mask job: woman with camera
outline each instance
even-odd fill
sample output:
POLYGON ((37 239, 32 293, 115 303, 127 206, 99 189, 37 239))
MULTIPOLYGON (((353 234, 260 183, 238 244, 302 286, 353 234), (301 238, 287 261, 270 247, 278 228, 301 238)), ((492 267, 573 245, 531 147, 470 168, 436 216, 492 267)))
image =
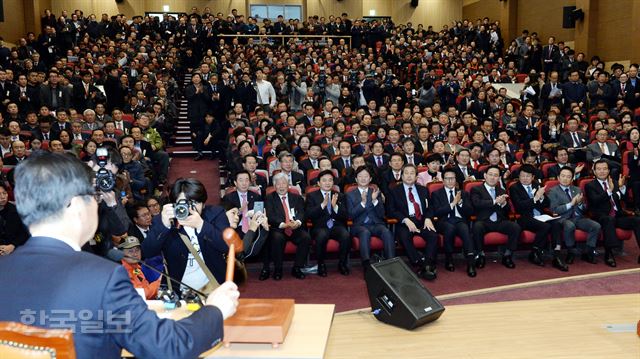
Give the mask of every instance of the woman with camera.
MULTIPOLYGON (((164 205, 161 214, 153 219, 151 229, 142 245, 142 253, 144 258, 148 258, 163 254, 166 260, 169 276, 178 279, 192 287, 206 292, 211 282, 223 283, 225 279, 226 264, 225 255, 228 251, 228 246, 222 237, 223 230, 229 227, 229 221, 223 207, 204 205, 208 198, 206 189, 201 182, 193 178, 180 178, 173 185, 169 196, 170 202, 164 205), (199 263, 205 264, 204 269, 199 263)), ((211 283, 214 288, 215 283, 211 283)))

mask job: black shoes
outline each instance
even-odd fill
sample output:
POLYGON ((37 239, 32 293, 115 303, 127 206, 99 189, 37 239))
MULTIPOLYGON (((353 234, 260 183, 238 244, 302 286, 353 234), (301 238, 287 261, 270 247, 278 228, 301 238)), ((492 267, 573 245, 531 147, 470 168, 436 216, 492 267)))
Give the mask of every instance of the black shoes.
POLYGON ((455 270, 455 266, 453 262, 453 260, 451 256, 446 256, 445 261, 445 269, 450 272, 454 272, 455 270))
MULTIPOLYGON (((292 273, 291 271, 292 276, 298 279, 305 279, 306 276, 305 275, 302 271, 300 267, 294 266, 292 269, 292 273)), ((325 276, 326 274, 326 267, 325 269, 325 276)))
POLYGON ((552 260, 552 267, 564 272, 567 272, 568 270, 568 266, 562 260, 559 255, 554 255, 553 259, 552 260))
POLYGON ((485 267, 486 263, 486 258, 484 254, 483 253, 479 253, 481 254, 476 255, 475 260, 475 267, 479 269, 481 269, 485 267))
POLYGON ((588 250, 580 256, 582 260, 592 264, 597 264, 597 262, 595 250, 588 250))
POLYGON ((467 267, 466 271, 468 276, 472 278, 476 277, 477 274, 475 266, 475 257, 472 255, 471 255, 467 257, 467 267))
POLYGON ((275 269, 273 277, 273 279, 277 281, 282 280, 283 276, 282 269, 275 269))
POLYGON ((199 161, 203 159, 203 155, 202 154, 198 154, 195 158, 194 156, 194 161, 199 161))
POLYGON ((569 251, 566 256, 565 261, 566 264, 573 264, 575 259, 575 255, 574 253, 569 251))
POLYGON ((512 256, 510 255, 504 255, 502 258, 501 262, 506 268, 513 269, 515 268, 515 264, 512 259, 512 256))
POLYGON ((346 276, 350 274, 350 270, 346 263, 344 262, 339 262, 338 265, 338 269, 341 275, 342 275, 346 276))
POLYGON ((323 263, 319 263, 318 266, 317 270, 317 274, 322 277, 327 277, 327 272, 326 265, 323 263))
POLYGON ((534 248, 530 253, 528 257, 529 262, 536 265, 541 267, 545 265, 543 260, 541 251, 538 249, 534 248))
POLYGON ((609 249, 608 248, 605 252, 604 260, 606 265, 610 267, 615 268, 617 265, 613 252, 609 249))
POLYGON ((267 268, 263 268, 261 271, 258 279, 261 281, 263 281, 267 280, 270 276, 270 270, 267 268))
POLYGON ((437 271, 434 265, 430 265, 428 264, 424 266, 424 268, 420 271, 419 276, 427 280, 435 280, 437 277, 437 271))

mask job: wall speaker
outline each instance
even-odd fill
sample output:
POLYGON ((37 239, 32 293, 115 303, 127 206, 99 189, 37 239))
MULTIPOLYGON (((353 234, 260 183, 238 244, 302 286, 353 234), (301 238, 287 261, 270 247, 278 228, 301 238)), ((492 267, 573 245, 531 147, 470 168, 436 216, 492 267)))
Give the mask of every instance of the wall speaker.
POLYGON ((576 6, 564 6, 563 9, 563 23, 562 27, 565 28, 575 28, 575 20, 573 16, 573 12, 576 10, 576 6))
POLYGON ((419 0, 411 0, 411 6, 413 7, 417 7, 419 3, 419 0))
POLYGON ((444 306, 424 287, 418 277, 401 259, 397 257, 373 264, 366 274, 365 279, 372 310, 379 321, 406 329, 413 329, 438 319, 445 310, 444 306))

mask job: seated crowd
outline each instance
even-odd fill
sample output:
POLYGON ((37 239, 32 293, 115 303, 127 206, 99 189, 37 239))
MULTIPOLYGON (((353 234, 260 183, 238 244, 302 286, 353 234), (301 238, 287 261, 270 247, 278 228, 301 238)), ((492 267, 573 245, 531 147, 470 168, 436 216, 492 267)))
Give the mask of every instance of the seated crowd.
MULTIPOLYGON (((184 94, 197 161, 209 154, 220 159, 228 175, 221 206, 204 206, 208 195, 201 184, 181 179, 171 188, 170 200, 187 199, 202 216, 184 234, 194 242, 231 224, 246 242, 242 257, 261 255, 263 266, 259 279, 282 279, 285 253, 295 254, 292 275, 303 280, 310 258, 317 260, 319 276, 327 276, 327 252, 337 252, 339 273, 348 276, 353 248, 365 269, 380 256, 392 259, 400 248, 423 279, 436 279, 438 251, 443 247, 445 270, 455 271, 454 254, 460 246, 471 278, 486 264, 485 248, 498 248, 503 266, 515 269, 514 251, 530 248, 528 261, 542 267, 549 252, 553 267, 565 272, 576 258, 597 264, 597 248, 602 237, 605 264, 614 268, 624 239, 634 236, 640 242, 640 133, 638 129, 640 90, 637 65, 614 65, 610 74, 596 55, 587 63, 585 58, 551 36, 543 47, 536 33, 525 31, 505 50, 499 22, 464 20, 438 30, 384 21, 349 20, 348 16, 310 17, 305 21, 279 19, 258 25, 255 18, 192 9, 192 14, 161 19, 139 16, 129 21, 122 15, 85 18, 79 9, 70 16, 43 18, 43 34, 30 34, 5 58, 0 58, 0 102, 3 110, 0 143, 5 167, 16 165, 34 151, 62 151, 96 164, 96 148, 110 147, 110 164, 123 186, 103 199, 105 216, 111 216, 96 236, 96 243, 118 244, 134 256, 167 259, 169 274, 199 282, 180 240, 166 242, 169 221, 153 192, 166 181, 169 159, 164 147, 170 143, 177 116, 176 101, 184 94), (511 98, 503 83, 523 83, 523 91, 511 98), (189 73, 191 82, 182 90, 178 84, 189 73), (283 42, 272 35, 290 35, 283 42), (305 35, 328 35, 320 40, 305 35)), ((223 274, 219 262, 227 245, 212 242, 202 255, 216 278, 223 274)), ((10 189, 12 178, 8 169, 5 188, 10 189)))

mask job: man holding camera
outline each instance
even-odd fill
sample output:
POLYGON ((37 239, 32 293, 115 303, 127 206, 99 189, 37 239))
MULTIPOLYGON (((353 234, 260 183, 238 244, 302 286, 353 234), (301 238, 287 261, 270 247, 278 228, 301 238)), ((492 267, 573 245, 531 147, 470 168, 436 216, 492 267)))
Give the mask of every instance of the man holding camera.
POLYGON ((32 235, 25 245, 16 249, 12 255, 0 258, 0 296, 4 299, 0 310, 0 321, 12 321, 49 328, 68 328, 74 331, 74 345, 77 358, 120 358, 122 349, 126 349, 137 357, 195 357, 220 342, 223 336, 223 320, 234 314, 238 304, 239 293, 234 283, 225 283, 208 297, 203 307, 184 319, 177 321, 159 318, 135 291, 123 266, 79 250, 96 231, 98 224, 98 211, 92 173, 86 165, 69 155, 45 153, 35 155, 16 168, 15 194, 18 212, 32 235))
POLYGON ((202 183, 194 178, 180 178, 174 184, 170 193, 170 203, 164 205, 160 216, 155 217, 152 223, 151 229, 142 245, 143 258, 148 258, 163 254, 167 262, 168 271, 170 276, 178 279, 192 287, 204 291, 224 281, 226 269, 225 255, 228 251, 228 246, 222 238, 222 232, 230 225, 223 208, 218 206, 206 206, 207 192, 202 183), (200 256, 198 260, 194 255, 200 256))

